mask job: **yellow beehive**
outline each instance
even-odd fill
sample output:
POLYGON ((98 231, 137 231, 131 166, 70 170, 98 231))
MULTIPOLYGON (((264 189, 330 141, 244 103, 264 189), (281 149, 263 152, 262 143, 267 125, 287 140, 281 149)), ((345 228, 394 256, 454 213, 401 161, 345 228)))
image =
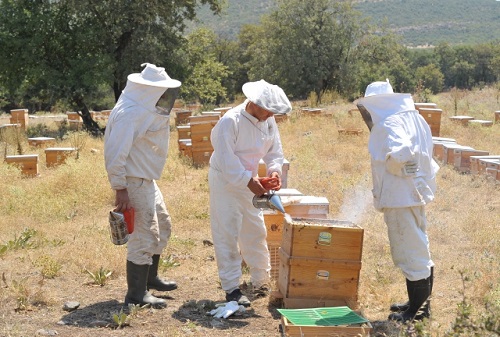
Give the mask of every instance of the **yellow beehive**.
POLYGON ((441 117, 442 113, 442 109, 434 108, 420 108, 418 110, 421 116, 425 119, 429 126, 431 130, 432 136, 439 137, 440 133, 441 117))
POLYGON ((11 112, 10 123, 13 124, 19 124, 21 128, 26 129, 28 125, 29 120, 28 109, 14 109, 10 110, 10 114, 11 112))
POLYGON ((300 219, 285 216, 282 242, 280 250, 280 260, 278 286, 280 292, 283 297, 285 308, 299 308, 346 305, 353 309, 357 307, 359 279, 363 244, 363 229, 348 221, 328 219, 300 219))
POLYGON ((38 157, 37 153, 32 155, 13 155, 5 157, 5 161, 9 164, 15 165, 20 168, 23 175, 30 176, 34 176, 38 175, 38 157))
POLYGON ((489 151, 484 151, 472 149, 467 149, 459 148, 453 150, 454 160, 453 164, 456 169, 461 172, 466 173, 471 172, 471 167, 470 156, 482 156, 489 155, 489 151))
POLYGON ((67 157, 74 153, 76 150, 76 148, 47 148, 46 150, 45 148, 46 160, 46 166, 49 167, 54 167, 58 165, 62 164, 66 161, 67 157))

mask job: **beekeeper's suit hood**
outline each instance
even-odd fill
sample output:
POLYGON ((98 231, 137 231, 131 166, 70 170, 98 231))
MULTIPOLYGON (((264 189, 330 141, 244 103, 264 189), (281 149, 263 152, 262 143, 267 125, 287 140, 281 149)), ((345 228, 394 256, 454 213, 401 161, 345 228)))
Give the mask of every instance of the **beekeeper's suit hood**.
POLYGON ((279 86, 268 83, 264 80, 253 82, 247 82, 242 87, 242 91, 249 101, 274 114, 286 114, 292 110, 291 104, 283 90, 279 86))
POLYGON ((386 81, 374 82, 368 85, 365 92, 365 97, 355 101, 358 106, 363 106, 370 114, 373 124, 377 124, 384 120, 391 115, 402 111, 415 110, 415 106, 411 94, 401 93, 394 93, 391 85, 388 79, 386 81))
MULTIPOLYGON (((149 111, 162 114, 169 114, 181 85, 180 81, 170 78, 163 67, 158 67, 153 64, 145 63, 140 66, 145 66, 142 72, 130 74, 127 78, 127 84, 121 95, 119 100, 124 101, 129 100, 128 104, 137 104, 149 111)), ((117 102, 121 104, 126 102, 117 102)))

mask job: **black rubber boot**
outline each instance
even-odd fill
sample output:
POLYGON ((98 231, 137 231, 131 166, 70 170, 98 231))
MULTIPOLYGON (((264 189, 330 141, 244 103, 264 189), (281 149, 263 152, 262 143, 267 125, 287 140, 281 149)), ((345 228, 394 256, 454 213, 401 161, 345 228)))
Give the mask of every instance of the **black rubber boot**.
POLYGON ((416 281, 412 281, 406 280, 409 299, 409 305, 408 309, 403 312, 397 313, 393 313, 389 315, 388 319, 404 323, 410 321, 417 319, 417 314, 419 320, 430 316, 429 307, 425 304, 429 298, 430 294, 430 278, 423 279, 416 281))
POLYGON ((126 270, 127 268, 127 282, 128 290, 125 299, 125 305, 127 306, 131 304, 144 306, 149 304, 154 308, 160 309, 166 307, 167 303, 164 299, 158 298, 149 293, 146 288, 147 280, 148 279, 149 265, 137 265, 127 260, 126 270))
MULTIPOLYGON (((397 303, 391 304, 390 309, 391 312, 401 312, 406 311, 409 307, 409 301, 408 301, 404 303, 397 303)), ((430 289, 432 295, 433 281, 434 267, 431 267, 430 284, 430 289)), ((430 306, 430 300, 428 300, 426 304, 426 305, 430 306)))
POLYGON ((177 289, 177 285, 175 281, 165 281, 158 277, 158 270, 160 255, 153 255, 152 259, 153 259, 152 265, 150 266, 147 284, 147 290, 152 289, 160 291, 169 291, 177 289))

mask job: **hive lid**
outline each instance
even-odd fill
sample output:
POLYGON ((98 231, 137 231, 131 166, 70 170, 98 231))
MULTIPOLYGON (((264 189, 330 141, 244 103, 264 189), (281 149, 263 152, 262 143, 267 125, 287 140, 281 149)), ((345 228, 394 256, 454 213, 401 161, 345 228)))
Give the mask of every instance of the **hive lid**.
POLYGON ((357 314, 345 305, 340 307, 325 307, 319 308, 297 309, 277 309, 282 315, 286 317, 289 321, 295 325, 304 326, 331 326, 348 325, 366 323, 370 321, 357 314))

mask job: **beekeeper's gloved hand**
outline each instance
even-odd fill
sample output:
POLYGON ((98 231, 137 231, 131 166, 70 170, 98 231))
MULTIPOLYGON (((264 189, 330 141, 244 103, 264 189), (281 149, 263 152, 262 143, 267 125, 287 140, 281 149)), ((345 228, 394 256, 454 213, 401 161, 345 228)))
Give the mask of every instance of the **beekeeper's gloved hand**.
POLYGON ((408 177, 413 176, 419 171, 418 165, 415 161, 411 160, 406 162, 400 162, 396 160, 391 156, 386 160, 386 168, 388 172, 394 175, 404 177, 408 177))
POLYGON ((409 161, 405 163, 402 169, 404 177, 405 176, 415 176, 418 171, 419 170, 418 165, 416 162, 412 161, 409 161))

